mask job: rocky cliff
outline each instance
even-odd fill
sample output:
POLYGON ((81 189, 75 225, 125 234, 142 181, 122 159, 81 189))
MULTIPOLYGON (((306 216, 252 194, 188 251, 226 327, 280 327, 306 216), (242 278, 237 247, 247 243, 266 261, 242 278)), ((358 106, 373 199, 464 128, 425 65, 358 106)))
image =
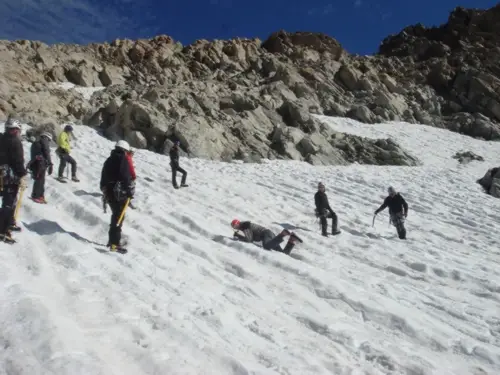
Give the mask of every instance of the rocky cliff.
POLYGON ((401 33, 387 37, 381 44, 379 53, 373 56, 349 55, 336 40, 324 34, 278 31, 263 42, 257 39, 201 40, 185 47, 165 35, 146 40, 116 40, 111 43, 80 45, 48 45, 33 41, 0 41, 0 119, 10 114, 48 129, 58 122, 81 123, 100 128, 110 139, 125 138, 135 147, 164 152, 174 139, 180 139, 183 148, 195 156, 224 160, 243 159, 256 161, 262 157, 304 160, 314 164, 339 164, 357 161, 365 163, 414 165, 418 162, 391 141, 373 141, 338 134, 314 118, 314 114, 351 117, 367 123, 401 120, 443 127, 475 137, 500 139, 500 5, 487 10, 456 8, 450 15, 447 23, 439 27, 426 28, 421 25, 407 27, 401 33), (90 98, 77 89, 67 90, 59 86, 68 82, 78 86, 96 88, 90 98))

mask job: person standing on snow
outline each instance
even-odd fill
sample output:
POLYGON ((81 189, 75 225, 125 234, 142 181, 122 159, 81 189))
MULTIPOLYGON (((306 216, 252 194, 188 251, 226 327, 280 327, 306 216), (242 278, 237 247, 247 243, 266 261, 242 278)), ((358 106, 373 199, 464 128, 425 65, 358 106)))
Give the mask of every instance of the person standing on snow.
POLYGON ((25 177, 28 173, 25 168, 24 153, 23 145, 21 139, 21 126, 20 122, 9 118, 5 125, 5 133, 1 135, 0 144, 0 188, 2 196, 2 206, 0 210, 0 240, 11 244, 15 242, 11 233, 13 231, 21 231, 20 227, 16 225, 15 218, 15 207, 20 186, 25 186, 25 177))
POLYGON ((108 234, 109 240, 107 245, 111 251, 127 252, 121 244, 121 237, 123 220, 118 226, 118 220, 124 208, 128 198, 132 199, 135 192, 135 188, 130 171, 130 166, 126 154, 130 149, 128 142, 122 140, 117 142, 114 149, 104 163, 101 174, 100 187, 107 202, 110 206, 112 212, 110 226, 108 234))
POLYGON ((79 180, 76 176, 77 168, 77 164, 75 160, 70 155, 71 150, 70 141, 70 137, 73 131, 73 127, 70 125, 66 125, 63 131, 59 135, 57 140, 58 148, 56 151, 56 153, 60 159, 60 163, 58 171, 58 175, 57 179, 61 182, 66 182, 64 179, 64 171, 67 163, 70 163, 71 167, 72 181, 79 182, 79 180))
POLYGON ((302 240, 295 234, 285 229, 276 236, 271 230, 260 225, 247 221, 240 222, 237 218, 231 221, 231 226, 235 231, 232 238, 246 242, 262 242, 264 250, 273 250, 287 254, 290 254, 294 247, 297 241, 302 243, 302 240), (291 236, 283 250, 280 245, 283 241, 285 236, 291 236), (240 230, 243 234, 238 233, 240 230))
POLYGON ((47 203, 44 195, 45 191, 45 181, 46 171, 50 176, 53 172, 53 166, 50 153, 50 143, 52 140, 52 136, 49 132, 45 132, 40 135, 39 139, 32 143, 31 150, 31 159, 27 167, 31 172, 34 181, 31 198, 37 203, 47 203))
POLYGON ((318 185, 318 191, 314 194, 315 206, 316 206, 315 211, 316 217, 320 218, 321 227, 323 236, 328 237, 328 233, 327 228, 328 227, 327 218, 332 218, 332 236, 341 233, 338 229, 338 219, 336 214, 330 206, 329 203, 328 198, 325 192, 325 186, 321 181, 318 185))
POLYGON ((170 150, 169 154, 170 158, 170 163, 172 171, 172 183, 175 189, 178 189, 179 187, 177 184, 176 175, 179 171, 182 175, 181 183, 181 187, 185 187, 189 186, 186 183, 187 173, 184 169, 179 166, 179 148, 180 142, 176 141, 170 150))
POLYGON ((376 210, 374 214, 376 215, 387 207, 389 207, 390 220, 392 224, 396 227, 398 235, 400 239, 406 239, 406 230, 404 224, 406 218, 408 214, 408 205, 404 198, 403 198, 392 186, 388 188, 388 195, 385 199, 382 205, 376 210))

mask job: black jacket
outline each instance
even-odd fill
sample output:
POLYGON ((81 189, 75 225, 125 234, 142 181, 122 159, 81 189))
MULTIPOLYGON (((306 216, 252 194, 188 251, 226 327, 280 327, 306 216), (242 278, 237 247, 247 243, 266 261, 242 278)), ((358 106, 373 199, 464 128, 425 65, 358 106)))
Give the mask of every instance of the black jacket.
POLYGON ((35 160, 37 156, 41 156, 45 162, 45 166, 49 166, 52 165, 51 157, 50 152, 50 145, 48 140, 44 138, 40 138, 40 139, 32 143, 31 150, 31 159, 32 163, 35 160))
POLYGON ((134 191, 133 180, 130 171, 129 164, 124 150, 114 149, 104 163, 101 174, 100 187, 101 191, 105 191, 105 194, 109 196, 118 183, 120 183, 121 189, 128 197, 133 196, 134 191))
POLYGON ((172 146, 169 152, 170 161, 170 165, 173 167, 178 167, 179 165, 179 150, 178 146, 174 146, 176 145, 172 146))
POLYGON ((322 214, 326 211, 330 211, 333 212, 333 209, 330 207, 328 199, 326 193, 322 191, 317 191, 314 196, 316 209, 316 212, 321 215, 322 214))
POLYGON ((6 132, 0 136, 0 166, 7 166, 12 172, 15 177, 20 179, 26 175, 27 171, 25 167, 24 153, 22 141, 17 135, 6 132))
POLYGON ((407 214, 408 212, 408 205, 404 198, 398 193, 393 197, 389 196, 388 195, 385 199, 383 204, 377 209, 375 213, 377 214, 381 211, 385 209, 387 207, 389 207, 389 213, 390 215, 394 215, 402 212, 403 214, 407 214))

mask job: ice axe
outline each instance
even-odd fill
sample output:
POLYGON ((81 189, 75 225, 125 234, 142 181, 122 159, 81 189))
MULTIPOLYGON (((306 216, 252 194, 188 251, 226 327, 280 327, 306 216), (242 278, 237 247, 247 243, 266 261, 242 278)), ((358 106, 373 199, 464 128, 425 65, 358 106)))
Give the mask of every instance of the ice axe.
POLYGON ((127 208, 129 204, 131 199, 129 198, 128 197, 125 203, 124 207, 121 213, 117 223, 117 227, 121 225, 122 222, 127 208))
POLYGON ((24 191, 26 188, 26 186, 24 182, 21 185, 21 186, 17 203, 15 208, 14 217, 14 221, 17 221, 18 216, 22 200, 24 192, 24 191))

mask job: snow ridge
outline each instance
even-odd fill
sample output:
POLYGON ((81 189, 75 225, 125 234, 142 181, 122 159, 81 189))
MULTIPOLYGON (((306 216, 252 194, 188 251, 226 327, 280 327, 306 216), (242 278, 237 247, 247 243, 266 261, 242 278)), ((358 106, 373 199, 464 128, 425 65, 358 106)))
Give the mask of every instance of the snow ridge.
POLYGON ((336 129, 373 137, 390 136, 424 161, 422 167, 380 167, 357 165, 320 168, 294 161, 267 161, 263 164, 221 163, 197 159, 182 159, 191 187, 173 191, 167 157, 139 149, 134 156, 138 175, 136 210, 128 210, 123 229, 131 250, 125 255, 99 252, 107 241, 109 214, 103 214, 98 184, 102 164, 114 145, 89 128, 75 125, 74 156, 78 163, 80 183, 61 184, 47 177, 47 205, 37 205, 28 199, 32 187, 30 183, 19 218, 24 229, 15 246, 0 244, 0 358, 0 374, 108 374, 236 374, 428 374, 445 375, 496 374, 500 372, 500 253, 498 244, 500 202, 482 193, 475 180, 499 160, 500 143, 478 141, 436 128, 406 124, 363 125, 350 120, 319 117, 336 129), (295 248, 291 256, 262 250, 259 246, 232 241, 229 223, 234 217, 263 224, 277 232, 284 227, 295 230, 305 242, 295 248), (410 205, 407 242, 398 240, 394 228, 388 226, 387 212, 380 213, 372 229, 373 211, 382 203, 388 183, 401 190, 410 205), (323 180, 343 233, 333 238, 321 238, 313 213, 313 197, 318 182, 323 180), (464 149, 479 153, 487 161, 460 165, 450 156, 464 149))

